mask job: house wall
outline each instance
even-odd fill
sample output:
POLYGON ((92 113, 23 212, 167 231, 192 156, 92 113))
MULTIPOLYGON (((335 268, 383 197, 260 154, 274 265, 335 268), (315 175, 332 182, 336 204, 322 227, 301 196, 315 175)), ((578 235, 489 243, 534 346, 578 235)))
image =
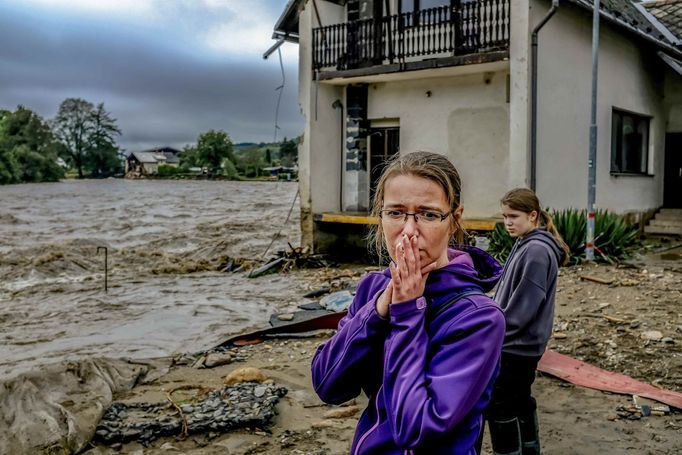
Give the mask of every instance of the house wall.
MULTIPOLYGON (((663 71, 654 51, 643 48, 602 20, 600 38, 597 124, 598 134, 596 169, 596 206, 620 212, 644 212, 662 204, 664 141, 666 114, 663 102, 663 71), (652 117, 650 125, 649 176, 615 176, 610 174, 611 140, 611 116, 613 106, 652 117)), ((587 191, 590 111, 591 99, 591 13, 563 4, 558 12, 542 30, 539 35, 537 192, 543 204, 552 208, 585 207, 587 203, 587 191)), ((537 24, 549 8, 549 2, 533 1, 531 12, 531 24, 537 24)))
MULTIPOLYGON (((340 211, 341 173, 341 121, 345 116, 345 110, 331 107, 335 100, 344 100, 343 88, 318 83, 313 80, 312 65, 312 46, 311 42, 312 28, 319 26, 312 2, 307 1, 299 19, 299 103, 305 122, 304 138, 299 147, 299 180, 301 216, 302 245, 313 245, 313 214, 328 211, 340 211)), ((343 7, 326 2, 316 2, 323 26, 344 21, 345 11, 343 7)))
POLYGON ((668 120, 666 128, 666 132, 682 132, 682 76, 668 68, 665 73, 665 83, 664 87, 665 105, 668 120))
POLYGON ((492 72, 455 77, 422 79, 409 81, 374 83, 369 86, 368 105, 369 120, 399 119, 401 153, 424 150, 442 153, 448 156, 458 169, 463 180, 462 199, 467 217, 477 217, 490 216, 498 211, 498 202, 507 187, 509 151, 509 112, 506 82, 508 71, 492 72), (485 182, 485 188, 481 189, 481 182, 485 182))

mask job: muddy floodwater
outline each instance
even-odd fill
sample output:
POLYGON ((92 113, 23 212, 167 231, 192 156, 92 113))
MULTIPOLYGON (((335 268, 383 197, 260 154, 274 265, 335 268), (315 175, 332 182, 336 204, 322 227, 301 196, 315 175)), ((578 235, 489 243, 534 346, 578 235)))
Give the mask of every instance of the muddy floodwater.
POLYGON ((222 272, 234 261, 259 259, 277 235, 265 258, 299 243, 299 212, 297 199, 289 220, 285 222, 297 192, 296 182, 131 181, 112 179, 92 181, 68 181, 52 184, 13 185, 0 187, 0 377, 12 376, 44 363, 95 356, 146 358, 199 350, 216 344, 227 335, 265 323, 273 311, 298 305, 297 300, 306 289, 303 277, 295 273, 248 279, 245 273, 222 272), (104 291, 104 251, 98 247, 108 247, 108 292, 104 291))

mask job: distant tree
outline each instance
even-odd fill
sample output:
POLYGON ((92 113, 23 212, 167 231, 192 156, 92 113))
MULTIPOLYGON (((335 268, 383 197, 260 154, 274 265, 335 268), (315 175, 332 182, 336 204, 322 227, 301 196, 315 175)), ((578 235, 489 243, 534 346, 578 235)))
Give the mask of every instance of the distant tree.
POLYGON ((280 162, 282 166, 290 167, 297 163, 298 157, 298 139, 287 140, 286 136, 280 145, 280 162))
POLYGON ((179 155, 179 166, 184 169, 187 170, 192 167, 199 167, 201 166, 196 148, 196 147, 191 145, 187 145, 182 150, 179 155))
POLYGON ((92 114, 94 107, 92 103, 79 98, 68 98, 60 104, 57 115, 53 121, 53 127, 56 137, 62 144, 68 156, 70 163, 77 169, 79 178, 84 178, 84 172, 85 156, 88 150, 89 144, 89 139, 92 132, 92 114))
POLYGON ((196 148, 199 162, 203 165, 208 167, 211 173, 216 176, 220 171, 223 160, 228 159, 234 164, 236 160, 233 151, 233 145, 229 136, 226 132, 219 130, 211 130, 202 134, 198 138, 196 148))
POLYGON ((265 153, 265 162, 269 165, 273 164, 272 163, 272 157, 270 148, 266 148, 265 153))
POLYGON ((245 175, 248 177, 257 177, 261 175, 262 168, 264 167, 263 155, 262 151, 257 148, 250 148, 244 151, 244 155, 242 160, 245 171, 245 175))
POLYGON ((101 103, 91 112, 90 121, 92 126, 88 139, 88 148, 86 156, 86 166, 93 177, 104 177, 113 175, 121 170, 121 164, 118 156, 119 148, 116 144, 114 136, 122 134, 120 130, 116 125, 116 121, 104 108, 103 102, 101 103))
POLYGON ((29 109, 19 105, 15 111, 0 110, 0 183, 29 182, 56 181, 63 177, 64 171, 57 162, 58 156, 58 145, 48 124, 38 115, 29 109))
POLYGON ((72 166, 77 169, 79 178, 83 178, 86 172, 97 177, 111 175, 119 169, 118 153, 119 149, 114 138, 121 133, 110 113, 105 110, 102 102, 95 107, 91 102, 78 98, 67 98, 60 105, 57 115, 52 122, 54 132, 58 140, 62 145, 66 157, 72 166))

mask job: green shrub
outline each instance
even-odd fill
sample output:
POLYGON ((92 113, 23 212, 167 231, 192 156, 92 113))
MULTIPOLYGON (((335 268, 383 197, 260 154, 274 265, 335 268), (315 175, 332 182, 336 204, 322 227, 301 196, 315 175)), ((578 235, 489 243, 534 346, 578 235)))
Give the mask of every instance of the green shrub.
MULTIPOLYGON (((595 214, 595 259, 599 261, 614 262, 627 256, 629 249, 635 245, 639 236, 639 231, 637 227, 629 224, 620 216, 606 210, 598 210, 595 214)), ((586 210, 566 209, 564 210, 550 211, 554 224, 571 251, 570 264, 577 264, 584 257, 586 230, 586 210)), ((492 234, 489 250, 494 257, 502 262, 506 261, 514 241, 499 222, 492 234)))
POLYGON ((505 229, 503 223, 497 223, 491 235, 488 251, 493 257, 502 263, 505 262, 514 244, 514 240, 505 229))
POLYGON ((169 177, 184 173, 182 168, 178 167, 165 164, 160 164, 158 167, 158 176, 163 177, 169 177))

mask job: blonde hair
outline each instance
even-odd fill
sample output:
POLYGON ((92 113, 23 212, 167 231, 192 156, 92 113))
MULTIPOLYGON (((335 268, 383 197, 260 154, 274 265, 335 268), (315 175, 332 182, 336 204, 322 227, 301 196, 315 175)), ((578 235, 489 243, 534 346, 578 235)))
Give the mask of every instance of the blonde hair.
POLYGON ((506 205, 513 210, 517 210, 529 214, 535 210, 538 215, 538 221, 539 225, 545 227, 550 234, 556 239, 565 254, 563 263, 560 265, 567 265, 570 254, 570 249, 561 236, 555 226, 551 215, 541 208, 539 200, 535 192, 527 188, 516 188, 507 192, 500 201, 502 205, 506 205))
MULTIPOLYGON (((436 183, 443 189, 451 211, 453 215, 450 219, 453 234, 449 242, 459 244, 464 242, 464 231, 454 212, 460 206, 461 181, 458 171, 448 158, 440 154, 421 151, 400 155, 396 154, 387 162, 377 183, 371 213, 374 217, 379 217, 384 200, 385 185, 390 178, 400 175, 411 175, 427 179, 436 183)), ((370 243, 381 260, 386 248, 385 239, 381 223, 371 227, 369 237, 370 243)))

